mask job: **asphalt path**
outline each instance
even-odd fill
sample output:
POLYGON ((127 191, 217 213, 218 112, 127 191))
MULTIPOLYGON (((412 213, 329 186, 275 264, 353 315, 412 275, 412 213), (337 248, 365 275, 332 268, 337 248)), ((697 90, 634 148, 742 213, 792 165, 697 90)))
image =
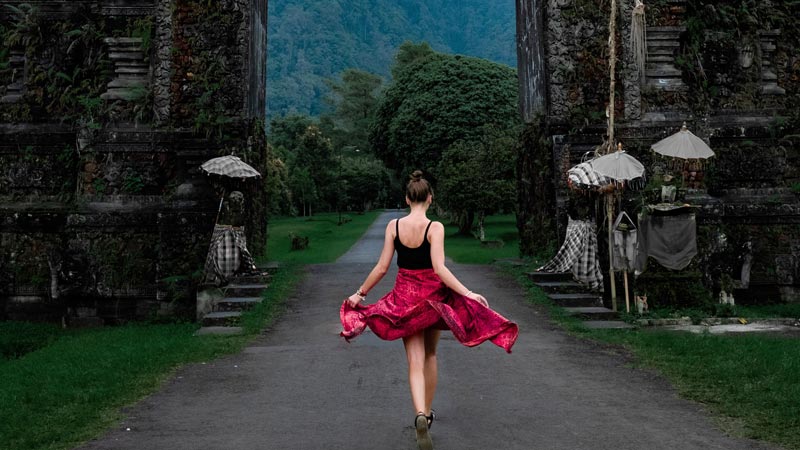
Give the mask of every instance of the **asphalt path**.
MULTIPOLYGON (((368 332, 348 344, 339 337, 338 310, 343 299, 357 288, 378 258, 386 223, 400 213, 383 213, 361 241, 334 264, 308 266, 304 280, 288 301, 288 311, 241 353, 180 369, 161 390, 124 411, 126 418, 106 435, 80 448, 84 449, 191 450, 258 449, 416 449, 412 408, 407 382, 405 358, 401 341, 382 341, 368 332)), ((632 368, 630 358, 621 350, 572 337, 549 323, 543 311, 525 303, 523 292, 514 282, 491 267, 448 264, 452 271, 471 289, 486 296, 494 308, 520 325, 520 335, 511 355, 489 343, 466 349, 445 332, 439 348, 440 382, 434 406, 438 418, 431 431, 436 450, 523 449, 776 449, 756 441, 726 437, 700 405, 681 399, 665 379, 651 371, 632 368)), ((391 289, 396 268, 375 288, 368 301, 391 289)))

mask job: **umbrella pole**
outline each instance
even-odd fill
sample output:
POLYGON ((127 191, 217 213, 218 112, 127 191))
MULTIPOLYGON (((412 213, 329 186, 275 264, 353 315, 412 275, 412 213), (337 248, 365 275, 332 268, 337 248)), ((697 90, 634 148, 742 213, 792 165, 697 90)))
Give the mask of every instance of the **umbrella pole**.
POLYGON ((225 188, 223 188, 218 207, 218 211, 216 216, 214 225, 216 226, 218 222, 219 217, 223 203, 225 192, 225 188))
POLYGON ((606 205, 608 221, 608 236, 609 258, 609 270, 611 291, 612 303, 612 310, 617 312, 617 301, 615 281, 613 265, 613 233, 612 229, 613 225, 612 223, 613 205, 611 195, 613 194, 608 194, 606 200, 606 205))

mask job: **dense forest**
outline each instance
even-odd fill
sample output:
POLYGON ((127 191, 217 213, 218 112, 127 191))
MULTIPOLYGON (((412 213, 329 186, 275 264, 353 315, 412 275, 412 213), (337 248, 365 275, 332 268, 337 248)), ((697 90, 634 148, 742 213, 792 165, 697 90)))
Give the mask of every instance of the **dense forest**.
POLYGON ((271 0, 269 4, 268 79, 267 113, 270 118, 294 113, 318 116, 328 108, 326 102, 330 89, 324 80, 334 78, 346 68, 356 68, 389 79, 394 55, 403 41, 426 41, 436 51, 476 56, 511 66, 516 64, 515 41, 515 6, 513 0, 271 0))

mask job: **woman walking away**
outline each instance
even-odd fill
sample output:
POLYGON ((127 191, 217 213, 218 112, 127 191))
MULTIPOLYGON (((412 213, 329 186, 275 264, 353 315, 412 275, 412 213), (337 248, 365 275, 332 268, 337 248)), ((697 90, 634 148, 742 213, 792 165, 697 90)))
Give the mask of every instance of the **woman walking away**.
POLYGON ((367 325, 380 338, 386 340, 403 339, 408 362, 409 382, 412 400, 416 415, 414 423, 420 450, 433 449, 429 431, 435 417, 431 408, 437 384, 437 369, 436 350, 441 330, 449 329, 458 341, 467 346, 475 346, 488 340, 510 352, 518 334, 518 326, 489 308, 487 300, 483 296, 468 289, 445 267, 444 240, 444 228, 441 223, 431 221, 425 216, 433 198, 431 186, 422 176, 422 171, 414 171, 406 188, 406 201, 411 210, 407 216, 391 221, 386 227, 384 244, 379 261, 356 292, 345 300, 340 310, 340 317, 343 328, 341 335, 348 340, 362 333, 367 325), (387 272, 396 249, 399 269, 394 288, 373 305, 361 305, 368 293, 387 272))

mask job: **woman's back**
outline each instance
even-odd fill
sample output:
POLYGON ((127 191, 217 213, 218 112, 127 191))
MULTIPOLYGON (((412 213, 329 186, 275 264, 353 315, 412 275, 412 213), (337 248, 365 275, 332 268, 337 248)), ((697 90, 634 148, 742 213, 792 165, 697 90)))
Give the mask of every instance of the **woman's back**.
POLYGON ((394 242, 398 257, 397 263, 400 268, 416 270, 417 269, 428 269, 432 268, 430 245, 428 234, 432 221, 428 220, 426 216, 415 216, 409 215, 404 218, 396 220, 395 227, 395 235, 394 242))

